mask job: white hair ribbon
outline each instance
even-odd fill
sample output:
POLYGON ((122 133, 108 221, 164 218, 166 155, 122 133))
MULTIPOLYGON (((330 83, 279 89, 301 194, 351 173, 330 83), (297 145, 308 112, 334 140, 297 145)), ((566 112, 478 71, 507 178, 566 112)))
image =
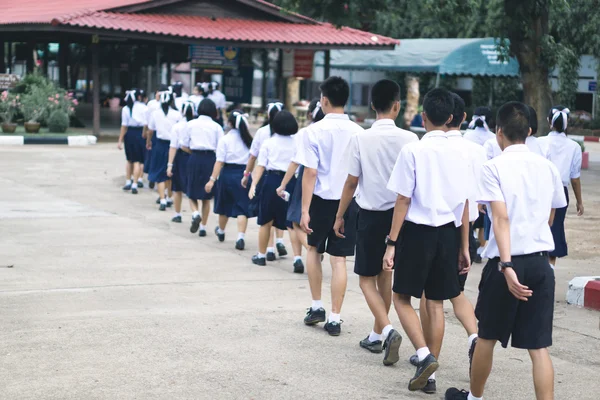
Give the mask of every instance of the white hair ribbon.
POLYGON ((160 92, 160 103, 169 103, 171 99, 171 92, 169 91, 162 91, 164 92, 160 92))
POLYGON ((477 121, 480 120, 482 121, 485 129, 489 131, 489 127, 486 122, 486 118, 485 116, 473 115, 472 119, 468 126, 469 129, 474 129, 477 121))
POLYGON ((201 83, 201 85, 204 91, 207 92, 209 91, 209 88, 210 84, 206 82, 202 82, 204 83, 201 83))
POLYGON ((130 97, 131 99, 131 100, 135 102, 136 98, 136 91, 135 89, 133 90, 127 90, 126 92, 125 99, 123 100, 127 101, 130 97))
POLYGON ((210 84, 213 90, 216 90, 219 84, 218 82, 213 82, 215 81, 211 82, 211 84, 210 84))
POLYGON ((278 111, 281 111, 283 108, 283 103, 279 102, 275 102, 273 103, 269 103, 267 106, 267 113, 270 114, 273 108, 277 108, 278 111))
POLYGON ((554 109, 551 110, 553 115, 551 123, 553 127, 556 120, 557 120, 559 116, 562 116, 563 124, 563 131, 565 131, 567 127, 568 120, 568 116, 570 112, 571 111, 567 108, 560 110, 554 108, 554 109))
POLYGON ((194 103, 189 101, 186 101, 183 105, 181 114, 185 116, 190 108, 192 109, 194 116, 195 114, 194 107, 194 103))
POLYGON ((312 113, 312 118, 314 119, 316 118, 318 113, 321 109, 321 105, 320 101, 318 102, 317 102, 316 106, 312 113))
POLYGON ((248 115, 237 112, 235 112, 232 114, 236 117, 235 128, 239 130, 241 121, 243 120, 247 127, 249 126, 248 119, 247 121, 247 116, 248 115))

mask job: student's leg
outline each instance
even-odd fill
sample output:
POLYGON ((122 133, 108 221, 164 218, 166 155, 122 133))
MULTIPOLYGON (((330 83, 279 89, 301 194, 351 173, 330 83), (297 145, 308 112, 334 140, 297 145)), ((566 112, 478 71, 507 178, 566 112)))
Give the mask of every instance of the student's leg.
POLYGON ((432 341, 432 337, 428 336, 431 332, 431 324, 429 319, 429 315, 427 311, 426 301, 425 294, 423 293, 419 303, 419 315, 423 332, 428 347, 432 341))
POLYGON ((549 257, 549 262, 552 266, 556 266, 557 257, 549 257))
POLYGON ((160 200, 165 200, 165 194, 166 182, 159 182, 161 183, 157 183, 157 188, 160 200))
POLYGON ((493 353, 496 342, 495 340, 488 340, 479 338, 474 352, 470 383, 470 390, 473 396, 478 397, 483 397, 485 385, 491 372, 493 361, 493 353))
POLYGON ((131 179, 133 172, 133 163, 126 161, 126 174, 125 172, 126 181, 131 181, 131 179))
POLYGON ((202 200, 202 209, 201 211, 202 225, 207 225, 210 212, 210 204, 211 206, 210 200, 202 200))
POLYGON ((182 192, 173 192, 174 208, 176 213, 179 214, 181 213, 182 203, 182 192))
POLYGON ((443 301, 426 299, 426 307, 429 325, 427 329, 428 333, 424 330, 427 345, 431 353, 438 359, 441 350, 445 326, 445 319, 443 309, 443 301))
POLYGON ((484 232, 485 232, 483 228, 479 228, 478 231, 478 240, 480 244, 480 247, 484 247, 486 243, 484 232))
POLYGON ((531 358, 533 366, 533 377, 536 396, 536 400, 550 400, 554 399, 554 368, 547 348, 543 348, 543 349, 529 350, 529 354, 531 358))
MULTIPOLYGON (((362 291, 366 301, 375 319, 374 330, 375 333, 381 334, 384 327, 390 324, 388 313, 390 305, 382 295, 378 289, 377 285, 379 277, 375 277, 359 276, 359 285, 362 291)), ((390 287, 390 293, 391 291, 391 285, 390 287)), ((384 274, 383 272, 380 276, 384 274)))
POLYGON ((172 198, 173 194, 172 189, 172 182, 170 179, 166 181, 166 186, 168 193, 168 197, 171 198, 172 198))
POLYGON ((238 215, 237 220, 238 233, 245 233, 247 228, 248 220, 249 219, 245 216, 239 216, 238 215))
POLYGON ((461 323, 465 329, 468 336, 470 336, 477 333, 477 321, 474 312, 473 306, 469 300, 466 297, 462 291, 461 294, 455 298, 451 299, 455 315, 461 323))
POLYGON ((411 296, 402 294, 394 293, 393 298, 394 305, 402 326, 414 347, 417 350, 427 346, 418 316, 411 303, 411 296))
POLYGON ((331 291, 332 305, 332 312, 336 314, 340 314, 342 305, 346 291, 347 281, 346 257, 331 256, 330 260, 332 268, 331 291))
POLYGON ((291 228, 288 228, 288 230, 292 247, 294 256, 299 258, 302 254, 302 247, 303 245, 295 230, 291 228))
POLYGON ((191 207, 192 212, 198 212, 198 202, 197 200, 189 199, 190 209, 191 207))
POLYGON ((220 228, 223 232, 225 230, 229 217, 228 217, 225 215, 219 215, 218 222, 219 230, 220 228))
MULTIPOLYGON (((268 223, 260 226, 259 230, 258 245, 258 251, 260 254, 265 255, 266 253, 270 234, 273 222, 272 221, 268 223)), ((239 221, 239 216, 238 219, 239 221)))
POLYGON ((133 178, 134 176, 133 182, 136 183, 139 181, 143 174, 143 169, 142 164, 138 163, 140 162, 137 162, 133 163, 133 178))
POLYGON ((303 231, 298 224, 294 222, 293 224, 294 228, 294 232, 296 236, 302 245, 307 251, 308 249, 307 236, 306 232, 303 231))
POLYGON ((321 300, 322 274, 321 255, 317 252, 317 247, 313 246, 309 246, 307 254, 307 271, 312 300, 321 300))
POLYGON ((275 228, 272 228, 270 234, 268 244, 268 248, 274 248, 275 238, 276 234, 275 232, 275 228))
POLYGON ((285 231, 280 229, 275 228, 275 235, 276 239, 283 239, 285 231))

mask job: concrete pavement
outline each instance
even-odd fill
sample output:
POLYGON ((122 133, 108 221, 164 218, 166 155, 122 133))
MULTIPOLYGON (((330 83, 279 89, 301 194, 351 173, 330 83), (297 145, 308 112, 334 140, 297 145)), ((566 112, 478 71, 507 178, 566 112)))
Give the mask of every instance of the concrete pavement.
MULTIPOLYGON (((405 361, 414 351, 406 337, 401 349, 401 360, 395 367, 383 367, 380 357, 359 348, 357 343, 370 331, 372 322, 349 261, 349 286, 342 313, 343 335, 332 339, 322 329, 303 326, 304 309, 310 304, 307 279, 291 273, 291 259, 280 260, 265 267, 252 266, 249 259, 256 247, 256 224, 251 220, 245 252, 234 251, 235 223, 229 223, 226 243, 218 243, 213 234, 204 239, 188 233, 189 211, 180 226, 170 222, 171 212, 159 213, 154 203, 155 195, 145 188, 137 197, 121 192, 124 156, 110 143, 88 148, 46 147, 0 148, 0 306, 0 399, 318 399, 396 399, 441 398, 448 386, 468 387, 467 337, 448 307, 446 333, 438 378, 438 395, 408 392, 407 384, 415 369, 405 361)), ((597 221, 600 216, 600 165, 592 162, 592 170, 584 172, 583 181, 587 216, 579 222, 570 212, 567 223, 572 256, 558 262, 553 357, 556 370, 556 399, 597 399, 600 392, 600 313, 565 305, 566 283, 574 276, 597 272, 600 255, 597 221)), ((534 399, 529 357, 524 351, 498 348, 485 399, 534 399)), ((466 293, 475 302, 481 266, 476 266, 468 281, 466 293)), ((324 286, 324 301, 329 304, 328 285, 324 286)), ((326 263, 324 270, 327 283, 331 274, 326 263)), ((394 325, 400 326, 392 310, 394 325)), ((217 221, 211 216, 209 228, 217 221)))

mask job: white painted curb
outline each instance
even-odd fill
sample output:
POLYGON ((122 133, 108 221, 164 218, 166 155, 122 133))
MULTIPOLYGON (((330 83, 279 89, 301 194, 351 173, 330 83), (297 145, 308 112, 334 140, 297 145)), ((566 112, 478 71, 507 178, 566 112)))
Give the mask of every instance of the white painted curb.
POLYGON ((24 145, 24 137, 22 136, 0 136, 0 146, 20 146, 24 145))
POLYGON ((575 305, 582 307, 584 306, 584 294, 586 283, 595 278, 593 277, 574 277, 569 283, 568 292, 567 290, 566 299, 567 303, 575 305))
POLYGON ((68 136, 68 145, 71 146, 85 146, 94 145, 97 143, 97 139, 95 136, 89 135, 85 135, 87 136, 68 136))

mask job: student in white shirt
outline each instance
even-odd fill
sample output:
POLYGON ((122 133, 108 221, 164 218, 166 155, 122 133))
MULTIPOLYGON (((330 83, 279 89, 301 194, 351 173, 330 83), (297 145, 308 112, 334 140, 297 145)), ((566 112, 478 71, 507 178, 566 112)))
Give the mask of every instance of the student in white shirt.
POLYGON ((547 136, 538 140, 547 153, 548 159, 554 163, 560 173, 567 202, 567 206, 557 209, 553 224, 551 228, 554 239, 555 248, 550 254, 550 262, 554 267, 556 264, 556 259, 567 256, 568 250, 565 233, 564 222, 569 202, 568 187, 571 183, 577 202, 576 207, 578 216, 582 216, 584 212, 580 177, 581 171, 582 154, 580 145, 566 136, 566 132, 568 123, 568 116, 570 112, 566 107, 558 105, 549 110, 548 121, 552 130, 547 136))
POLYGON ((249 132, 249 124, 245 115, 242 110, 234 110, 228 118, 229 132, 219 140, 216 153, 216 161, 211 175, 208 182, 205 186, 205 191, 211 194, 214 184, 218 181, 214 204, 214 213, 219 215, 219 221, 215 231, 220 242, 225 241, 225 229, 229 218, 237 218, 238 236, 235 248, 242 251, 245 247, 245 234, 249 217, 256 216, 249 212, 249 207, 248 189, 241 187, 241 181, 248 158, 249 151, 252 141, 252 137, 249 132))
POLYGON ((145 150, 145 141, 142 136, 143 132, 143 128, 146 123, 146 105, 141 102, 141 93, 136 89, 127 91, 125 99, 126 105, 122 110, 122 118, 120 135, 118 141, 118 146, 119 150, 123 150, 123 143, 125 143, 126 167, 126 183, 122 190, 126 191, 131 190, 133 195, 138 193, 138 182, 142 179, 145 150))
POLYGON ((208 84, 209 91, 208 89, 208 98, 214 102, 217 107, 218 111, 218 115, 217 122, 223 125, 225 117, 227 113, 226 96, 219 90, 220 86, 218 82, 212 82, 208 84))
POLYGON ((196 84, 193 89, 193 94, 189 96, 188 100, 194 103, 194 109, 197 110, 201 101, 205 98, 205 93, 203 88, 202 83, 196 83, 196 84))
POLYGON ((218 144, 224 134, 222 126, 215 122, 217 111, 215 104, 209 99, 203 99, 197 110, 198 118, 191 121, 187 124, 182 137, 181 145, 184 150, 188 149, 191 154, 189 159, 187 168, 188 172, 186 194, 189 198, 190 206, 193 212, 190 231, 193 235, 198 231, 200 237, 206 237, 206 227, 210 211, 210 201, 214 194, 205 192, 205 186, 209 181, 216 159, 216 152, 218 144), (201 214, 200 211, 199 202, 201 202, 201 214))
POLYGON ((371 333, 359 343, 361 347, 375 353, 380 353, 385 350, 383 361, 384 365, 394 365, 399 359, 399 348, 403 337, 393 328, 388 315, 392 300, 392 272, 382 270, 382 261, 386 248, 386 237, 390 230, 393 214, 396 194, 386 188, 394 164, 401 150, 406 144, 419 141, 416 134, 396 127, 395 121, 400 111, 400 87, 396 82, 389 80, 381 80, 374 85, 371 92, 371 107, 376 113, 377 119, 370 128, 352 137, 348 150, 349 154, 349 169, 336 217, 334 228, 338 237, 343 238, 345 229, 344 216, 359 185, 361 189, 355 199, 359 207, 356 240, 356 253, 354 271, 359 277, 360 287, 375 319, 371 333))
POLYGON ((491 121, 492 115, 491 109, 487 107, 478 107, 474 109, 474 114, 471 121, 468 126, 468 130, 463 136, 468 140, 472 141, 482 146, 487 140, 495 138, 495 134, 490 129, 488 125, 491 121))
MULTIPOLYGON (((296 151, 295 135, 298 130, 297 121, 289 111, 280 111, 271 122, 272 136, 263 142, 258 157, 258 164, 253 177, 253 182, 249 192, 251 201, 255 195, 259 197, 257 212, 257 222, 260 227, 259 234, 259 247, 258 254, 252 257, 252 262, 257 265, 266 266, 266 258, 267 248, 273 226, 282 231, 288 228, 287 217, 288 201, 279 196, 276 190, 280 185, 292 158, 296 151), (257 194, 257 182, 261 182, 261 190, 257 194)), ((295 186, 295 178, 286 185, 287 194, 292 194, 295 186)), ((290 236, 293 237, 293 232, 290 228, 290 236)))
MULTIPOLYGON (((271 124, 276 115, 285 108, 282 102, 274 102, 267 105, 267 119, 262 127, 257 130, 253 138, 252 145, 250 149, 250 154, 242 182, 242 185, 245 189, 248 185, 248 180, 251 174, 254 172, 256 160, 263 143, 272 136, 271 124)), ((276 261, 275 246, 277 249, 278 255, 282 257, 287 255, 287 250, 284 244, 284 231, 275 227, 269 239, 266 256, 267 261, 276 261)), ((252 199, 250 203, 250 210, 255 213, 260 197, 260 193, 262 189, 263 182, 256 179, 256 175, 252 177, 256 184, 256 190, 257 196, 252 199)))
POLYGON ((457 297, 461 293, 457 271, 460 267, 464 274, 470 269, 469 240, 469 218, 468 199, 475 186, 470 180, 471 172, 470 160, 458 140, 448 137, 447 128, 453 117, 454 101, 450 92, 440 88, 431 90, 425 97, 423 104, 423 119, 427 134, 418 142, 410 143, 404 146, 396 162, 387 187, 398 195, 384 259, 384 269, 390 271, 395 267, 393 288, 395 307, 403 327, 417 352, 419 363, 415 374, 409 383, 409 391, 421 390, 426 387, 431 376, 437 370, 444 330, 443 301, 457 297), (426 332, 429 339, 427 343, 418 317, 411 304, 411 297, 419 298, 425 294, 429 325, 426 332))
MULTIPOLYGON (((159 109, 160 107, 160 93, 169 89, 166 85, 161 85, 155 93, 154 99, 150 100, 147 104, 147 109, 144 128, 143 133, 143 138, 146 139, 147 138, 148 126, 149 121, 154 110, 159 109)), ((143 171, 145 174, 149 174, 150 164, 151 163, 152 151, 145 146, 146 150, 144 158, 144 162, 143 171)), ((154 134, 152 137, 152 145, 156 145, 156 137, 154 134)), ((149 185, 150 189, 153 189, 156 183, 149 181, 149 185)))
POLYGON ((549 224, 556 209, 567 205, 560 176, 556 167, 548 160, 531 152, 525 144, 529 129, 529 110, 523 103, 511 102, 500 107, 497 117, 497 136, 503 154, 484 164, 478 197, 479 202, 487 204, 492 221, 492 235, 483 255, 489 259, 482 273, 476 310, 479 321, 479 338, 474 352, 470 383, 470 393, 451 387, 446 393, 445 400, 479 400, 483 398, 484 388, 492 368, 494 348, 497 341, 507 348, 510 337, 512 347, 528 350, 533 364, 534 385, 537 399, 554 399, 554 372, 548 349, 552 344, 552 338, 555 284, 554 272, 548 262, 548 252, 555 248, 549 224))
POLYGON ((354 201, 349 208, 347 215, 345 238, 338 238, 333 230, 335 218, 347 173, 347 148, 352 136, 363 130, 360 126, 351 121, 343 111, 349 96, 349 85, 343 78, 333 76, 321 84, 321 105, 326 118, 308 127, 303 137, 303 144, 298 148, 297 161, 305 167, 302 182, 302 212, 301 227, 308 235, 308 246, 307 264, 312 300, 312 305, 307 311, 304 321, 305 325, 313 325, 327 320, 321 299, 322 274, 321 255, 326 252, 331 256, 332 276, 331 288, 332 305, 331 312, 324 327, 331 336, 339 336, 341 332, 340 313, 347 285, 346 264, 346 257, 354 255, 356 228, 356 219, 357 207, 354 201))
POLYGON ((183 149, 181 144, 186 127, 189 121, 195 118, 194 104, 191 102, 185 102, 181 109, 182 119, 172 127, 171 134, 169 156, 167 167, 167 176, 171 179, 175 213, 172 222, 178 223, 182 223, 181 208, 183 193, 187 188, 187 165, 189 157, 189 149, 183 149))
POLYGON ((149 181, 157 183, 159 198, 159 211, 165 211, 171 194, 171 182, 167 174, 168 155, 170 146, 171 132, 172 128, 181 118, 180 112, 175 108, 173 95, 169 91, 160 93, 160 101, 161 105, 159 109, 153 111, 148 122, 148 128, 146 141, 148 149, 153 151, 150 167, 149 177, 149 181), (152 137, 156 135, 156 143, 152 145, 152 137), (165 197, 165 190, 169 194, 165 197))
POLYGON ((185 92, 183 90, 183 83, 179 81, 175 82, 174 82, 170 88, 172 92, 175 96, 175 105, 178 110, 181 111, 185 102, 188 100, 189 95, 185 92))

